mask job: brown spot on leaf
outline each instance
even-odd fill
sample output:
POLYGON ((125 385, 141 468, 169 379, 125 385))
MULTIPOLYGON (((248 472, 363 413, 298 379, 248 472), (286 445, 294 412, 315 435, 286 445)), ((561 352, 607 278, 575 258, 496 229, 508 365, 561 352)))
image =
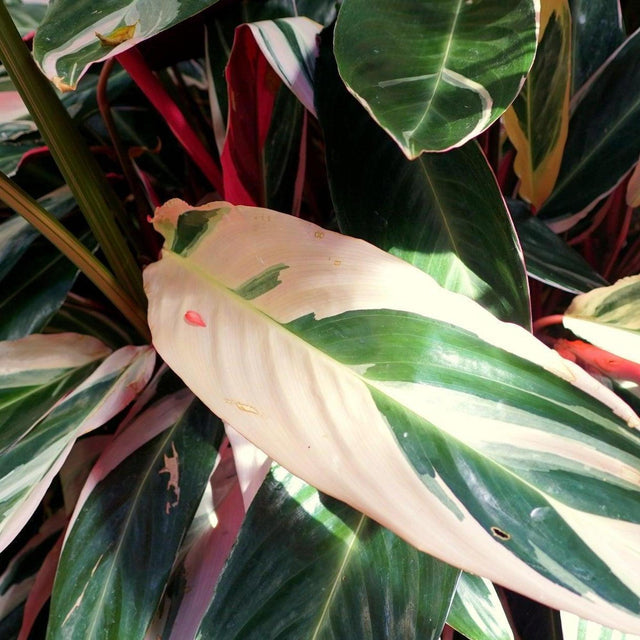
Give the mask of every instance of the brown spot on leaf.
POLYGON ((504 531, 498 527, 492 525, 491 530, 492 534, 497 538, 501 540, 506 541, 511 539, 511 535, 504 531))
POLYGON ((174 444, 172 441, 171 446, 173 455, 164 454, 164 467, 158 472, 159 474, 168 473, 169 477, 167 483, 167 491, 173 491, 175 498, 174 502, 167 501, 165 511, 168 515, 171 509, 172 508, 178 506, 180 498, 179 473, 179 457, 174 444))
POLYGON ((117 28, 109 34, 105 35, 95 32, 96 37, 100 40, 101 45, 107 47, 114 47, 133 38, 137 26, 137 22, 131 25, 125 25, 117 28))

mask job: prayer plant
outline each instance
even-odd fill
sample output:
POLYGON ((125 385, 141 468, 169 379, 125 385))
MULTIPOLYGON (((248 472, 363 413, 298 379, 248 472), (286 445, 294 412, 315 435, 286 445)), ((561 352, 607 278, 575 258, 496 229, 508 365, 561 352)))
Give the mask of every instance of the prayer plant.
POLYGON ((9 639, 424 640, 545 640, 630 639, 640 632, 640 245, 640 14, 634 1, 591 0, 81 0, 0 0, 0 328, 0 637, 9 639))

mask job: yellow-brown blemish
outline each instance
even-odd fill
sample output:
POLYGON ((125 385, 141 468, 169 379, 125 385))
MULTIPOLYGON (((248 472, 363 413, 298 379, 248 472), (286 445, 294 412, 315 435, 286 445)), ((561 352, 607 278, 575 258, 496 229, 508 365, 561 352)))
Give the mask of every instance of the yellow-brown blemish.
POLYGON ((334 266, 339 266, 343 263, 342 262, 341 260, 334 260, 334 263, 333 261, 334 266))
POLYGON ((324 232, 320 231, 316 231, 314 234, 315 238, 320 239, 322 239, 324 236, 325 235, 324 232))
POLYGON ((58 76, 53 76, 51 80, 58 90, 62 92, 68 92, 74 90, 74 86, 68 84, 64 82, 63 78, 58 76))
POLYGON ((96 36, 100 41, 101 44, 106 47, 114 47, 133 38, 138 23, 137 22, 131 25, 125 25, 117 28, 107 35, 103 35, 98 32, 94 32, 96 36))
POLYGON ((167 501, 165 509, 166 514, 169 514, 171 508, 178 506, 180 497, 179 474, 179 459, 174 442, 171 443, 172 451, 172 456, 164 454, 164 467, 157 473, 168 473, 169 477, 167 483, 167 491, 173 490, 176 499, 172 502, 167 501))
POLYGON ((224 403, 234 405, 238 409, 242 411, 256 415, 260 415, 259 411, 254 407, 248 404, 244 403, 240 401, 234 400, 225 397, 224 403))

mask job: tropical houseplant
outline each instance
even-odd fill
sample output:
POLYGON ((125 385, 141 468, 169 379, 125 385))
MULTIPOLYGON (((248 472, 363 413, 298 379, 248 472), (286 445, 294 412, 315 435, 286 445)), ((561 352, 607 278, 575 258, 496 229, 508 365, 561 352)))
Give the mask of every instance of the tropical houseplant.
POLYGON ((6 203, 0 228, 0 538, 3 550, 0 629, 6 638, 435 638, 506 639, 616 637, 640 632, 640 449, 637 389, 638 375, 640 195, 639 13, 631 2, 566 0, 344 0, 144 1, 22 3, 0 2, 0 199, 6 203))

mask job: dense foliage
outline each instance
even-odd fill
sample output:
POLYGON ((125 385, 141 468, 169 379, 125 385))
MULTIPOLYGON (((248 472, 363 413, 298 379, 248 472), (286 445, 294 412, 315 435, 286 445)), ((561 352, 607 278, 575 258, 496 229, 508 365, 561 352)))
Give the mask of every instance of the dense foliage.
POLYGON ((102 638, 502 640, 632 638, 640 632, 640 222, 640 13, 633 3, 607 0, 113 0, 96 4, 83 0, 0 1, 0 472, 0 638, 102 638))

